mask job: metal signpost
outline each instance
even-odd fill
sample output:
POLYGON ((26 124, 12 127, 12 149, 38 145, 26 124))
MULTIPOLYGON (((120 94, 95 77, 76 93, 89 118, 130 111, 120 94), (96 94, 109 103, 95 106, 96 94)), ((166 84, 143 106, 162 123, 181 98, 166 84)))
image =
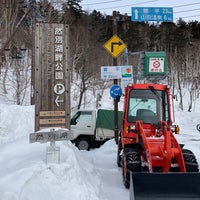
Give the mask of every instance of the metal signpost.
POLYGON ((113 85, 110 90, 110 94, 113 99, 118 100, 122 95, 122 90, 120 86, 118 85, 113 85))
POLYGON ((121 79, 121 67, 119 66, 102 66, 101 69, 101 79, 121 79))
MULTIPOLYGON (((116 12, 113 12, 113 31, 114 35, 105 43, 104 47, 113 57, 113 65, 116 66, 117 66, 117 58, 127 47, 125 43, 116 35, 117 33, 117 27, 116 12)), ((116 100, 114 100, 114 120, 115 130, 114 128, 115 136, 115 141, 118 145, 118 101, 116 100)), ((117 84, 117 78, 114 78, 114 84, 117 84)))
POLYGON ((122 76, 121 81, 121 87, 124 89, 128 84, 132 84, 133 82, 133 71, 132 66, 122 66, 121 69, 122 76))
POLYGON ((149 76, 162 76, 166 75, 167 71, 167 62, 166 53, 164 52, 145 52, 145 58, 144 75, 149 76))
MULTIPOLYGON (((163 78, 165 74, 166 76, 167 66, 167 60, 165 52, 144 52, 144 58, 140 58, 142 64, 144 60, 144 64, 140 67, 143 68, 144 66, 144 73, 140 75, 136 75, 136 78, 143 77, 143 75, 147 77, 148 76, 152 78, 154 77, 156 78, 161 77, 163 78)), ((141 22, 139 21, 144 21, 149 22, 147 21, 164 22, 173 22, 173 8, 167 7, 132 7, 132 21, 136 21, 141 22)), ((131 55, 135 55, 139 53, 138 52, 132 52, 131 55)), ((142 57, 143 55, 142 51, 141 53, 139 52, 142 57)))
POLYGON ((156 7, 132 7, 132 21, 149 21, 166 22, 173 22, 173 8, 165 7, 166 8, 156 7))
POLYGON ((131 64, 126 66, 102 66, 101 69, 101 79, 120 79, 121 81, 121 87, 123 88, 127 86, 128 84, 132 84, 133 82, 133 72, 131 64))
MULTIPOLYGON (((131 83, 131 81, 134 77, 134 80, 146 78, 155 79, 161 78, 162 79, 166 77, 167 71, 167 59, 166 52, 162 51, 158 52, 146 52, 140 51, 142 52, 126 52, 126 54, 125 56, 131 55, 132 56, 139 55, 140 57, 140 67, 136 74, 132 74, 132 76, 129 81, 129 78, 125 79, 124 81, 122 78, 122 85, 125 80, 125 86, 127 85, 126 83, 131 83)), ((132 68, 128 69, 129 70, 132 68)), ((127 62, 128 64, 128 61, 127 62)))
POLYGON ((69 133, 66 129, 62 129, 54 130, 56 129, 52 129, 48 132, 43 132, 39 131, 34 133, 31 133, 29 137, 29 142, 32 143, 38 142, 43 143, 54 141, 65 141, 69 139, 69 133))
POLYGON ((55 144, 56 141, 65 141, 70 139, 69 136, 69 131, 65 129, 60 129, 56 130, 53 128, 49 130, 51 131, 46 132, 42 132, 38 131, 39 132, 31 133, 29 136, 29 143, 33 143, 37 142, 44 143, 50 142, 50 146, 47 146, 46 153, 46 158, 47 164, 51 163, 55 163, 59 164, 60 162, 60 147, 55 144))
POLYGON ((116 35, 115 35, 109 39, 105 44, 104 47, 112 56, 116 58, 117 57, 127 48, 126 44, 116 35))

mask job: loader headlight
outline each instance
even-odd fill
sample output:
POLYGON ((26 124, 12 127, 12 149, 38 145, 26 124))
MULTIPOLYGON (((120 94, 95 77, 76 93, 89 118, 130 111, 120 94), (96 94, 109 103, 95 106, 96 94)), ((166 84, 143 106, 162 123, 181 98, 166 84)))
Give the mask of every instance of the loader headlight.
POLYGON ((175 134, 180 134, 180 127, 177 125, 175 125, 175 134))
POLYGON ((173 125, 172 128, 172 132, 176 134, 180 134, 180 127, 177 125, 173 125))
POLYGON ((128 126, 125 127, 125 132, 128 133, 130 132, 130 127, 128 126))

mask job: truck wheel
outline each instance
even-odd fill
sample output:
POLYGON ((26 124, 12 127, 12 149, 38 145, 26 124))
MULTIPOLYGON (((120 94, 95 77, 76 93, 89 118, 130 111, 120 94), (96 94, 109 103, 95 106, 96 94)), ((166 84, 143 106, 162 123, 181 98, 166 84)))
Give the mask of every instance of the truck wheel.
POLYGON ((186 170, 186 172, 199 172, 198 163, 195 157, 195 156, 192 151, 191 151, 187 149, 182 149, 183 156, 185 164, 186 170))
POLYGON ((80 150, 90 150, 91 146, 91 142, 90 142, 89 138, 85 137, 80 137, 76 140, 75 144, 78 148, 80 150))
POLYGON ((130 172, 141 172, 142 170, 140 154, 134 149, 130 148, 126 148, 125 150, 124 148, 124 152, 122 160, 123 168, 123 182, 125 187, 128 188, 129 188, 130 184, 130 172))

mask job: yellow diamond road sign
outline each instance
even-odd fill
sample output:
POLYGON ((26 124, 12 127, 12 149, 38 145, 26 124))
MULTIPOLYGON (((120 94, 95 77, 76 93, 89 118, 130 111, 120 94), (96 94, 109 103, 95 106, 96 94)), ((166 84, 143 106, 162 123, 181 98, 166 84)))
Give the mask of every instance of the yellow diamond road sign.
POLYGON ((127 47, 125 43, 116 35, 115 35, 109 39, 105 44, 104 46, 107 51, 114 57, 118 57, 127 47))

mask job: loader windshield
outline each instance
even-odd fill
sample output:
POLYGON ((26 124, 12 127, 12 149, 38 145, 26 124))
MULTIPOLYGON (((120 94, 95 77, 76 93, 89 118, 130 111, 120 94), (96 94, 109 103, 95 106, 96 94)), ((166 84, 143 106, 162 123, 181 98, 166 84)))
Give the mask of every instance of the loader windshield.
POLYGON ((169 119, 168 104, 167 97, 167 93, 164 91, 156 91, 156 93, 155 93, 150 90, 140 90, 136 89, 138 90, 132 90, 130 94, 129 104, 128 115, 128 121, 131 122, 135 122, 138 120, 144 121, 142 122, 144 123, 157 124, 162 120, 168 121, 169 119))

